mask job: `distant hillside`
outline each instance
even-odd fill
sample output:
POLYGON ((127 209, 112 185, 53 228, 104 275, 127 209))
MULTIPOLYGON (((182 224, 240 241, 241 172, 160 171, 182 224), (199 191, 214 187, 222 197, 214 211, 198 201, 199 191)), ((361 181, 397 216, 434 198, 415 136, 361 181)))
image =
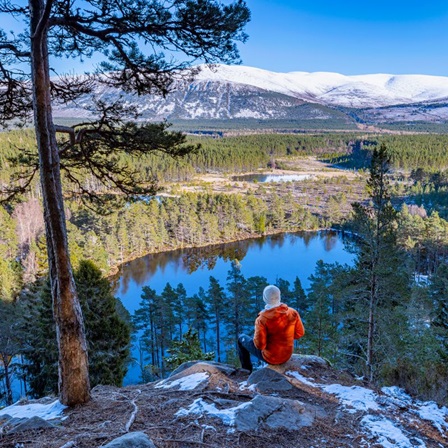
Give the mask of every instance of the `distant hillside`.
MULTIPOLYGON (((256 127, 265 127, 265 121, 285 121, 294 124, 290 127, 305 129, 354 129, 360 125, 396 126, 405 129, 417 122, 421 130, 427 122, 429 128, 448 122, 448 77, 420 75, 390 75, 384 74, 349 76, 333 73, 310 73, 304 72, 276 73, 249 67, 217 65, 213 70, 204 66, 193 81, 179 80, 173 86, 173 92, 164 97, 153 95, 133 96, 98 83, 94 92, 94 98, 109 101, 122 97, 128 104, 136 105, 144 120, 193 121, 225 120, 230 127, 236 128, 230 122, 249 124, 256 127)), ((91 116, 88 110, 92 103, 92 96, 84 95, 74 105, 55 105, 54 113, 59 119, 84 118, 91 116)))

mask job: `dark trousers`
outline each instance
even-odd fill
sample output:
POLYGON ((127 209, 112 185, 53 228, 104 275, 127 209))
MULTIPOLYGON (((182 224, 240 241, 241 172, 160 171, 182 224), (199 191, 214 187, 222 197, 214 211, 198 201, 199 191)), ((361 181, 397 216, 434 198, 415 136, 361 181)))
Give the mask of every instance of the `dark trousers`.
POLYGON ((239 358, 242 368, 248 370, 252 373, 253 367, 250 355, 252 355, 260 360, 265 361, 262 354, 262 351, 256 348, 252 338, 244 334, 240 334, 238 338, 238 354, 239 358))

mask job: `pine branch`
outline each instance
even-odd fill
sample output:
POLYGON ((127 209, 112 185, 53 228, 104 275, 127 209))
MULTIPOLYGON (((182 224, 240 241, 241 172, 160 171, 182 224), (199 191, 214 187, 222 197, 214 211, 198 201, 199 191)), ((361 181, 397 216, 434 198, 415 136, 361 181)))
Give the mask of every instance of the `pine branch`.
POLYGON ((17 200, 19 196, 24 194, 28 191, 35 176, 39 169, 37 165, 31 171, 20 175, 13 181, 14 187, 7 187, 1 190, 0 191, 0 204, 9 203, 17 200), (20 183, 20 181, 24 181, 24 183, 20 183))

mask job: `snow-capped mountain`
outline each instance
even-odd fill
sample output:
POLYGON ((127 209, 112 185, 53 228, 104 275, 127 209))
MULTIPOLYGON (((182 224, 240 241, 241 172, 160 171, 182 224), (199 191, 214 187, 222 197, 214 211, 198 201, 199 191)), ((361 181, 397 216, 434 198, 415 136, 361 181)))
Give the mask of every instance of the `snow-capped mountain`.
MULTIPOLYGON (((218 65, 211 68, 203 66, 193 81, 178 81, 174 86, 174 91, 165 98, 153 95, 138 97, 124 94, 114 89, 99 85, 95 92, 95 98, 110 99, 122 95, 128 103, 136 104, 145 119, 237 119, 242 118, 263 119, 340 120, 348 122, 361 121, 377 123, 387 121, 423 121, 442 122, 448 120, 448 77, 421 75, 401 75, 379 74, 347 76, 341 74, 321 72, 312 73, 304 72, 277 73, 251 67, 218 65)), ((79 117, 88 115, 83 107, 89 106, 91 98, 85 96, 75 105, 55 107, 55 115, 61 117, 79 117)))
POLYGON ((305 72, 277 73, 251 67, 218 65, 214 71, 204 66, 197 78, 196 83, 205 82, 234 83, 253 87, 290 96, 304 100, 324 104, 357 108, 372 107, 379 107, 427 101, 435 101, 448 97, 448 77, 421 75, 396 75, 382 74, 347 76, 336 73, 324 72, 309 73, 305 72))

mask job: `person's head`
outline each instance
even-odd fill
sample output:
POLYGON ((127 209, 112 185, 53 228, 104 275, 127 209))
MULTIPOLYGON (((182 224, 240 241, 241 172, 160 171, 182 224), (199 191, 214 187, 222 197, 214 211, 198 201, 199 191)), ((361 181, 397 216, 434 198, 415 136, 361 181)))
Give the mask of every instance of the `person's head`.
POLYGON ((264 289, 263 294, 263 299, 266 304, 267 309, 276 307, 280 305, 281 301, 281 294, 279 288, 274 285, 269 285, 264 289))

